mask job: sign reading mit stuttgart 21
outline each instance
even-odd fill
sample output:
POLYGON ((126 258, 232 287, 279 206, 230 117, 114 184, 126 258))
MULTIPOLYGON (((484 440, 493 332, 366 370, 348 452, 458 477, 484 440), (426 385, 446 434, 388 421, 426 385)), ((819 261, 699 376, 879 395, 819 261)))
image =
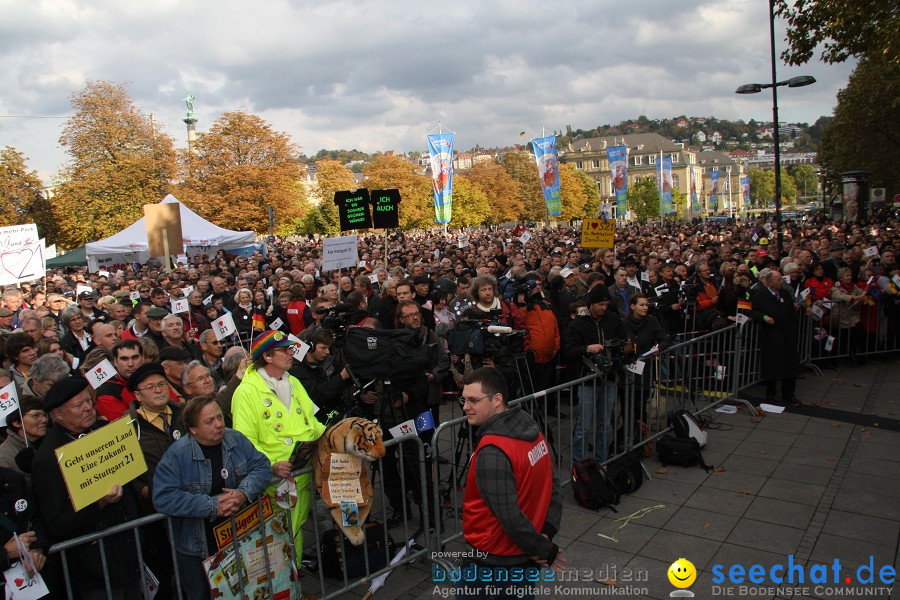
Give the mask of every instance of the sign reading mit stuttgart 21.
POLYGON ((147 467, 136 432, 127 415, 110 424, 55 450, 59 466, 68 490, 73 507, 76 512, 104 497, 112 490, 114 485, 124 485, 146 472, 147 467))
POLYGON ((582 227, 581 244, 582 248, 612 248, 614 244, 615 234, 615 221, 611 220, 597 219, 584 219, 582 227))

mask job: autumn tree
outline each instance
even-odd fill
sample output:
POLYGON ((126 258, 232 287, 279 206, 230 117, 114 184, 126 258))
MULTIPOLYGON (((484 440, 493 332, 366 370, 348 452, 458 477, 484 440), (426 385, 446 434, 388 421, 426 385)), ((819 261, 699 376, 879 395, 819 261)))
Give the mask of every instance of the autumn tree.
POLYGON ((659 192, 655 180, 651 178, 645 177, 630 186, 628 191, 627 202, 628 209, 631 213, 633 218, 639 221, 659 218, 659 192))
POLYGON ((401 228, 427 228, 435 226, 433 196, 431 179, 418 172, 418 167, 396 155, 379 154, 363 169, 366 176, 366 187, 371 190, 376 189, 398 189, 400 193, 399 215, 401 228))
POLYGON ((505 154, 502 163, 508 174, 516 181, 518 188, 518 198, 523 208, 520 218, 533 221, 546 221, 547 215, 545 202, 539 179, 538 170, 533 155, 520 151, 512 151, 505 154))
POLYGON ((337 235, 340 231, 340 220, 337 206, 333 203, 335 192, 356 189, 357 186, 352 172, 343 164, 336 160, 321 160, 316 163, 316 195, 318 199, 318 203, 311 207, 302 229, 302 233, 323 233, 327 235, 337 235))
POLYGON ((492 208, 486 222, 494 224, 518 220, 523 211, 524 207, 522 200, 519 196, 519 187, 516 181, 499 162, 479 162, 466 173, 470 181, 485 193, 492 208))
POLYGON ((268 230, 267 204, 274 207, 278 234, 289 234, 298 230, 308 210, 308 201, 301 180, 304 175, 304 167, 298 160, 298 147, 291 142, 288 134, 275 131, 270 124, 258 116, 241 111, 225 113, 214 122, 208 133, 199 133, 189 152, 180 153, 180 162, 185 178, 179 190, 180 197, 187 205, 209 221, 228 229, 264 232, 268 230))
POLYGON ((487 222, 492 213, 493 207, 486 193, 467 176, 462 174, 455 174, 453 182, 453 200, 452 223, 454 227, 461 227, 480 226, 487 222))
POLYGON ((143 217, 143 204, 156 204, 167 194, 176 171, 173 139, 160 131, 150 118, 142 113, 129 96, 124 86, 104 81, 91 81, 71 98, 75 114, 66 121, 59 142, 71 158, 59 174, 60 185, 56 188, 53 200, 53 216, 59 227, 58 243, 69 249, 113 234, 143 217))
POLYGON ((49 202, 42 191, 42 183, 35 171, 28 169, 24 155, 11 146, 0 149, 0 226, 34 223, 38 226, 39 235, 53 241, 57 237, 58 229, 52 215, 49 202))
POLYGON ((582 171, 575 169, 574 165, 566 163, 560 163, 559 168, 561 200, 561 219, 567 220, 587 218, 595 218, 599 213, 600 194, 595 180, 582 171))

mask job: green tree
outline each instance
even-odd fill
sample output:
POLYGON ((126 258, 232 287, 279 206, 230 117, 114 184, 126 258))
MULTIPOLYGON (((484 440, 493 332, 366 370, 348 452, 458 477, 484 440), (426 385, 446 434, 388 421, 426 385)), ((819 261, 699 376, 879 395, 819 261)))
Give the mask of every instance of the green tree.
POLYGON ((62 183, 55 189, 52 214, 59 228, 57 243, 70 248, 111 235, 141 218, 144 204, 156 204, 170 191, 170 183, 176 172, 173 138, 159 131, 152 121, 140 111, 129 96, 124 86, 104 81, 89 81, 82 90, 73 94, 71 101, 75 112, 65 123, 59 142, 71 158, 57 177, 62 183))
POLYGON ((273 205, 280 234, 290 234, 298 229, 309 208, 305 190, 301 182, 305 170, 298 158, 298 148, 290 140, 288 134, 275 131, 264 119, 252 114, 238 111, 225 113, 214 122, 208 133, 199 133, 191 151, 181 153, 181 165, 186 177, 179 190, 186 204, 209 221, 228 229, 251 230, 260 233, 268 231, 267 205, 273 205))
POLYGON ((750 179, 750 197, 752 206, 756 208, 763 208, 767 207, 769 203, 774 202, 774 171, 770 170, 754 169, 747 172, 750 179))
POLYGON ((838 187, 840 183, 839 173, 846 171, 861 170, 869 172, 869 183, 871 187, 884 187, 896 191, 898 183, 897 155, 900 148, 900 121, 896 118, 900 105, 900 62, 878 61, 867 59, 860 62, 852 74, 846 87, 838 93, 838 103, 834 110, 834 118, 825 126, 818 150, 818 159, 824 169, 828 181, 824 183, 826 187, 838 187))
POLYGON ((636 220, 643 222, 649 219, 655 219, 659 218, 659 192, 654 178, 645 177, 630 186, 628 191, 627 204, 628 209, 636 220))
POLYGON ((455 174, 453 184, 453 201, 452 224, 457 227, 467 227, 481 225, 487 222, 492 210, 487 194, 467 176, 462 174, 455 174))
POLYGON ((794 165, 788 168, 788 171, 793 178, 795 182, 798 194, 801 197, 805 196, 808 197, 816 195, 818 181, 818 177, 815 169, 810 165, 794 165))
POLYGON ((379 154, 364 169, 367 179, 366 184, 369 189, 388 189, 395 188, 400 191, 401 199, 399 206, 400 224, 402 228, 426 228, 435 226, 433 196, 431 179, 419 173, 416 166, 396 155, 379 154))
POLYGON ((672 203, 676 219, 683 218, 687 210, 687 203, 688 195, 682 193, 677 186, 673 186, 672 191, 672 203))
POLYGON ((487 222, 493 224, 518 220, 523 211, 524 206, 519 195, 519 185, 503 166, 494 162, 482 162, 477 164, 467 173, 467 177, 485 193, 490 201, 491 209, 487 222))
POLYGON ((40 235, 48 239, 48 243, 53 243, 56 239, 58 232, 57 224, 53 218, 50 204, 42 190, 42 183, 35 171, 28 169, 25 156, 14 148, 7 146, 0 150, 0 226, 36 223, 40 235))
POLYGON ((809 61, 820 45, 824 44, 821 55, 823 61, 829 63, 840 63, 851 57, 869 58, 897 63, 900 57, 898 53, 897 34, 900 29, 900 11, 895 3, 878 0, 817 0, 813 1, 775 0, 776 14, 788 21, 787 38, 790 47, 782 53, 782 58, 790 64, 799 65, 809 61))
POLYGON ((511 177, 516 181, 518 188, 518 198, 523 208, 520 218, 533 221, 546 221, 546 207, 543 193, 541 189, 537 167, 533 155, 520 151, 511 151, 504 155, 502 164, 511 177))

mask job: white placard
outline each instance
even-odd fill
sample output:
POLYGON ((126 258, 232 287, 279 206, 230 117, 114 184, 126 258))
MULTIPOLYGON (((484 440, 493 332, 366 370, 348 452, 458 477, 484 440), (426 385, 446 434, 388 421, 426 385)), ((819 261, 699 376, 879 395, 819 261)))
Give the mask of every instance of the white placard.
POLYGON ((298 362, 302 362, 310 348, 309 344, 301 340, 292 334, 289 334, 288 339, 294 342, 294 345, 291 349, 293 356, 298 362))
POLYGON ((519 241, 523 244, 525 244, 533 238, 531 237, 533 237, 531 233, 526 231, 520 236, 519 241))
POLYGON ((58 253, 57 251, 56 244, 53 244, 46 248, 44 254, 44 259, 49 260, 56 257, 58 253))
POLYGON ((186 297, 191 294, 194 290, 194 286, 190 285, 183 288, 182 289, 182 294, 186 297))
POLYGON ((14 566, 4 572, 4 576, 6 580, 6 591, 7 597, 16 600, 37 600, 49 594, 49 590, 39 572, 32 577, 29 576, 22 562, 17 562, 14 566))
POLYGON ((140 301, 141 297, 139 291, 130 291, 129 296, 130 300, 135 301, 140 301))
POLYGON ((833 336, 829 336, 826 338, 825 349, 825 350, 830 352, 832 350, 835 339, 833 336))
POLYGON ((14 382, 12 382, 0 390, 0 426, 5 426, 7 417, 11 414, 17 411, 19 406, 17 393, 14 382))
POLYGON ((180 299, 176 300, 173 300, 170 302, 171 306, 171 310, 172 314, 176 314, 189 312, 189 304, 187 299, 180 299))
POLYGON ((357 266, 359 260, 358 249, 358 235, 349 235, 347 236, 331 237, 324 240, 323 250, 322 271, 328 271, 357 266))
POLYGON ((109 271, 103 270, 99 270, 97 274, 99 275, 97 276, 105 277, 109 278, 110 274, 109 271))
POLYGON ((44 242, 38 237, 36 224, 29 224, 0 227, 0 285, 8 285, 31 281, 45 276, 44 242))
POLYGON ((373 272, 368 275, 372 284, 378 284, 379 282, 379 278, 377 272, 373 272))
POLYGON ((726 367, 724 366, 717 366, 716 369, 715 378, 718 380, 723 380, 725 379, 726 371, 726 367))
POLYGON ((457 244, 459 248, 465 248, 469 246, 469 242, 468 237, 467 235, 460 235, 457 239, 457 244))
POLYGON ((747 315, 742 313, 738 313, 735 318, 736 322, 740 325, 742 325, 750 321, 750 317, 747 315))
POLYGON ((891 280, 896 286, 900 287, 900 275, 895 274, 891 279, 891 280))
POLYGON ((863 252, 866 257, 871 257, 878 256, 879 254, 878 248, 874 246, 863 249, 863 252))
POLYGON ((410 419, 394 427, 389 429, 389 432, 393 438, 398 438, 407 435, 416 435, 416 429, 414 419, 410 419))
POLYGON ((667 284, 663 284, 654 288, 654 290, 657 296, 661 296, 667 292, 668 288, 667 284))
POLYGON ((84 292, 92 294, 94 293, 93 287, 83 284, 76 284, 76 299, 84 292))
POLYGON ((650 279, 649 278, 649 274, 646 272, 642 272, 641 275, 641 280, 649 283, 650 279))
POLYGON ((204 305, 210 305, 212 302, 213 298, 213 294, 210 294, 210 295, 203 299, 203 301, 202 301, 204 305))
POLYGON ((109 361, 108 359, 105 359, 85 373, 85 377, 94 390, 98 389, 102 384, 116 375, 117 371, 109 361))
POLYGON ((625 370, 640 376, 643 372, 646 364, 642 361, 637 361, 625 366, 625 370))
POLYGON ((824 310, 818 305, 814 305, 812 308, 812 314, 816 317, 821 320, 823 318, 824 314, 824 310))
POLYGON ((806 288, 800 292, 799 297, 800 300, 805 300, 808 295, 810 294, 811 288, 806 288))
POLYGON ((270 323, 269 328, 269 329, 274 330, 279 330, 284 324, 283 320, 279 317, 270 323))
POLYGON ((212 328, 217 339, 221 341, 221 340, 228 337, 236 332, 236 327, 231 313, 227 313, 213 321, 212 328))

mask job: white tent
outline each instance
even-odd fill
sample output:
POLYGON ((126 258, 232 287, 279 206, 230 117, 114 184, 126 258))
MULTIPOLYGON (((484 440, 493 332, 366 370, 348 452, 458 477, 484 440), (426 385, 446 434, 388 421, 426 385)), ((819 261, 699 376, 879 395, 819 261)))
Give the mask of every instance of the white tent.
MULTIPOLYGON (((255 244, 255 236, 252 231, 240 232, 221 228, 207 221, 186 207, 170 194, 163 199, 162 203, 179 203, 180 210, 184 248, 172 248, 173 255, 182 253, 190 255, 201 253, 214 254, 220 249, 231 250, 255 244)), ((85 248, 88 267, 89 271, 94 272, 106 265, 130 262, 146 263, 149 259, 148 241, 144 217, 136 222, 110 237, 99 241, 86 244, 85 248)))

